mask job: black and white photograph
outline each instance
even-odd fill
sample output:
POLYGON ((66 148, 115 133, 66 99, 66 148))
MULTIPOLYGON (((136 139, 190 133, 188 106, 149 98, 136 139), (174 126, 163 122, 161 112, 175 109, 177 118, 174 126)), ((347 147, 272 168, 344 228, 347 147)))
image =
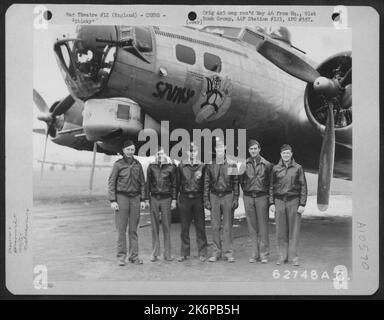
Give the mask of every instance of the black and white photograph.
MULTIPOLYGON (((378 180, 366 181, 362 177, 377 177, 378 159, 364 160, 366 149, 378 142, 378 103, 378 98, 364 99, 364 90, 374 92, 379 76, 363 89, 361 85, 372 66, 362 74, 362 67, 376 58, 355 45, 361 38, 354 27, 355 11, 348 7, 261 7, 211 6, 186 8, 137 6, 73 7, 69 5, 31 6, 33 25, 30 29, 30 91, 24 99, 24 105, 6 119, 9 132, 16 132, 19 119, 28 124, 21 133, 26 137, 28 156, 24 160, 20 147, 9 170, 17 170, 18 178, 9 184, 10 205, 7 209, 7 268, 21 256, 28 260, 27 285, 20 285, 12 276, 10 287, 38 294, 208 295, 321 294, 372 294, 378 283, 378 228, 378 198, 372 190, 378 187, 378 180), (20 188, 27 188, 25 205, 14 196, 20 188), (358 137, 374 133, 370 143, 358 137), (170 18, 183 15, 175 22, 170 18)), ((16 22, 8 12, 10 25, 16 22)))

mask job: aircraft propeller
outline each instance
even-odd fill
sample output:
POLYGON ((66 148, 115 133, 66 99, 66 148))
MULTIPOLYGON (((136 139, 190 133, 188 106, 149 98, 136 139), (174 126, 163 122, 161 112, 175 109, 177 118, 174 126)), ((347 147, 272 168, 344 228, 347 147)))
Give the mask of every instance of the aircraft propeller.
POLYGON ((335 135, 334 112, 334 107, 337 102, 344 110, 350 108, 352 104, 352 88, 351 81, 352 67, 347 71, 342 79, 322 77, 318 71, 302 58, 283 46, 279 44, 274 40, 270 40, 266 39, 257 51, 278 67, 289 74, 301 80, 313 85, 314 91, 322 97, 327 111, 327 117, 323 134, 323 140, 320 154, 317 195, 317 204, 320 211, 324 211, 328 208, 330 189, 330 185, 333 173, 335 150, 335 135))
POLYGON ((45 162, 47 145, 48 135, 54 137, 56 133, 57 117, 65 113, 72 105, 75 101, 71 95, 69 95, 61 101, 54 104, 51 108, 54 111, 50 111, 47 104, 40 94, 39 94, 37 90, 33 89, 33 100, 40 112, 38 119, 47 123, 47 129, 45 133, 44 151, 43 156, 41 170, 41 176, 43 176, 44 164, 45 162))
MULTIPOLYGON (((38 117, 39 120, 46 122, 47 126, 47 130, 45 130, 45 138, 43 155, 41 163, 41 177, 43 176, 44 166, 46 158, 47 145, 48 137, 50 134, 53 138, 56 134, 57 117, 63 114, 72 106, 75 101, 73 97, 69 95, 65 98, 59 102, 57 102, 51 106, 52 111, 50 111, 47 104, 37 90, 33 89, 33 98, 34 102, 38 108, 41 113, 38 117)), ((93 149, 93 158, 90 177, 89 186, 89 192, 92 192, 94 176, 95 167, 96 163, 97 144, 98 143, 94 142, 93 149)))
POLYGON ((75 101, 73 97, 69 95, 61 101, 56 103, 50 108, 54 110, 50 111, 46 102, 37 91, 33 88, 33 99, 36 105, 41 113, 38 115, 38 119, 47 123, 47 135, 55 136, 57 121, 57 117, 63 114, 72 106, 75 101))
POLYGON ((41 113, 48 113, 49 111, 48 105, 47 105, 45 101, 38 92, 37 90, 33 89, 33 99, 36 105, 41 113))
POLYGON ((38 119, 46 122, 47 124, 47 129, 45 132, 44 150, 41 165, 41 177, 43 177, 44 166, 46 155, 47 144, 48 136, 50 132, 50 126, 52 122, 50 115, 48 106, 45 101, 38 92, 34 88, 33 90, 33 99, 36 105, 41 113, 38 117, 38 119))

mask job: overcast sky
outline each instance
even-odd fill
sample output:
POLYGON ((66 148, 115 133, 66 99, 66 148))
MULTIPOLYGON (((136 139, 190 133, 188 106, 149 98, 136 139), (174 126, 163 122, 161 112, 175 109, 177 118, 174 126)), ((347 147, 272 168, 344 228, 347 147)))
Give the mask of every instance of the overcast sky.
MULTIPOLYGON (((53 44, 57 37, 66 34, 74 32, 74 26, 62 26, 59 28, 55 26, 51 26, 46 30, 39 29, 35 31, 34 44, 34 87, 42 96, 50 107, 56 101, 65 97, 68 93, 54 55, 53 48, 53 44)), ((307 53, 308 57, 319 63, 335 53, 352 49, 352 33, 350 29, 346 30, 337 30, 333 28, 305 27, 291 27, 290 30, 292 37, 292 44, 307 53)), ((56 145, 49 140, 46 160, 69 162, 79 161, 88 162, 92 162, 92 153, 79 151, 56 145)), ((41 159, 43 150, 44 136, 39 134, 34 134, 34 159, 41 159)), ((34 118, 33 120, 34 128, 44 128, 46 124, 36 119, 38 113, 37 109, 34 105, 34 118)), ((97 155, 97 163, 104 161, 104 155, 97 155)))

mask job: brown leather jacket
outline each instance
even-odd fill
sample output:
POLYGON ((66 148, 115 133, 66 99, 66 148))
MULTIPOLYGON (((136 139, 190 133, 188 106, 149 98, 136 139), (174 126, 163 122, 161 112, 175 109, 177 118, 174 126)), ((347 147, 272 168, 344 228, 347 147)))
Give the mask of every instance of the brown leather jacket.
POLYGON ((121 193, 125 194, 129 196, 135 196, 140 194, 141 200, 145 200, 145 180, 142 166, 138 160, 134 158, 130 159, 124 158, 117 160, 114 164, 108 180, 108 190, 109 200, 112 202, 116 201, 116 193, 121 193))
POLYGON ((160 196, 164 197, 167 196, 172 197, 173 200, 176 200, 177 194, 177 187, 176 166, 171 162, 160 164, 156 161, 148 165, 147 172, 147 198, 152 195, 153 196, 160 196))
POLYGON ((260 156, 255 159, 256 163, 255 164, 254 159, 250 158, 246 159, 245 169, 244 173, 239 176, 239 181, 245 195, 256 195, 263 194, 267 195, 269 193, 270 175, 273 165, 265 159, 260 156))
POLYGON ((194 164, 194 165, 187 163, 180 162, 179 167, 178 165, 177 172, 179 189, 180 193, 192 195, 203 195, 204 183, 204 177, 205 165, 202 163, 194 164))
POLYGON ((233 193, 235 199, 238 200, 239 194, 239 180, 238 175, 228 175, 229 167, 226 159, 223 164, 215 164, 217 163, 207 164, 206 166, 204 178, 204 201, 210 200, 210 192, 218 195, 225 194, 233 193))
POLYGON ((271 174, 270 186, 269 191, 269 203, 274 204, 275 198, 281 198, 286 197, 290 198, 299 197, 299 203, 302 207, 306 205, 307 197, 307 185, 304 171, 301 165, 297 164, 292 157, 290 164, 286 167, 281 159, 278 164, 273 167, 271 174))

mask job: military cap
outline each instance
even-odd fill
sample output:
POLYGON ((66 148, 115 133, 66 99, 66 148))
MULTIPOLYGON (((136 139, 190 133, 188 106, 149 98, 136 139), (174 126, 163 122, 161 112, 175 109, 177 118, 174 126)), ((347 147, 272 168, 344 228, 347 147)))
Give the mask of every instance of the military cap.
POLYGON ((288 150, 292 151, 292 147, 288 144, 283 144, 280 148, 280 152, 282 152, 286 150, 288 150))

